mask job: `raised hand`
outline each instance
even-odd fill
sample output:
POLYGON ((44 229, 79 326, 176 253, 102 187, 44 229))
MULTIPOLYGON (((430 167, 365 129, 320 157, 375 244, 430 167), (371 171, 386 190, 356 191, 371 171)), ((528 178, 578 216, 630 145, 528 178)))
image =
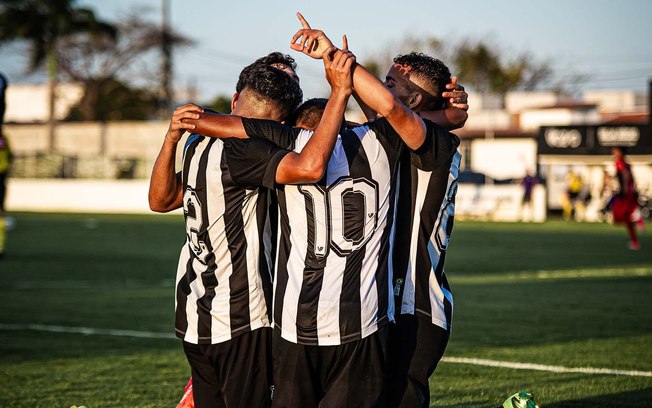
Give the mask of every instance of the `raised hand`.
POLYGON ((333 93, 341 92, 346 95, 351 95, 353 91, 352 69, 356 61, 355 57, 348 49, 348 41, 345 34, 342 39, 343 45, 340 51, 336 47, 332 46, 323 52, 323 60, 325 69, 326 77, 331 87, 333 93))
POLYGON ((451 77, 451 83, 447 84, 445 88, 449 90, 442 93, 442 98, 448 98, 448 107, 453 107, 461 109, 466 111, 469 109, 468 100, 468 93, 466 93, 463 86, 458 83, 458 77, 451 77))
POLYGON ((176 143, 179 141, 185 132, 195 129, 196 125, 183 122, 183 119, 197 119, 200 117, 200 113, 204 112, 202 108, 193 104, 187 104, 176 108, 170 121, 169 127, 165 137, 170 141, 176 143))
POLYGON ((297 12, 297 17, 301 23, 303 28, 296 32, 291 41, 290 48, 303 53, 315 59, 322 59, 325 51, 332 47, 333 45, 329 38, 320 30, 312 29, 301 13, 297 12))

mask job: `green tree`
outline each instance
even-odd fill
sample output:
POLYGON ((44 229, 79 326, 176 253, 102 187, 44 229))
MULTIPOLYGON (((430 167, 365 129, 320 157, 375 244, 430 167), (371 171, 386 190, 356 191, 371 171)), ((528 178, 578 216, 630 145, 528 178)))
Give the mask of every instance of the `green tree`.
MULTIPOLYGON (((111 82, 120 81, 134 89, 133 78, 159 78, 160 72, 151 73, 152 60, 159 57, 155 53, 159 51, 163 34, 161 26, 142 17, 148 13, 148 9, 140 9, 116 22, 118 37, 116 41, 106 37, 83 33, 69 36, 61 41, 60 54, 60 70, 69 80, 84 83, 84 94, 76 114, 71 116, 80 120, 106 120, 106 111, 116 107, 115 105, 101 106, 109 101, 101 93, 113 89, 111 82)), ((193 44, 191 40, 175 32, 168 32, 168 38, 172 46, 187 46, 193 44)), ((125 117, 134 116, 126 112, 125 117)), ((142 83, 137 85, 142 88, 142 83)), ((154 105, 159 105, 155 100, 154 105)))
MULTIPOLYGON (((138 120, 145 120, 150 119, 156 116, 158 112, 157 97, 156 93, 145 89, 134 88, 123 82, 112 78, 107 78, 102 80, 100 84, 93 84, 92 88, 98 90, 94 95, 94 120, 103 121, 138 120)), ((79 120, 86 120, 87 113, 86 108, 89 104, 84 100, 90 96, 87 92, 78 105, 74 106, 71 110, 66 120, 78 121, 79 120)))
POLYGON ((216 111, 220 113, 227 114, 231 112, 231 98, 227 96, 223 95, 218 95, 214 99, 204 106, 205 107, 216 111))
POLYGON ((521 53, 511 60, 496 47, 482 40, 478 41, 465 40, 457 44, 452 55, 452 61, 457 70, 456 73, 461 82, 468 84, 474 91, 482 93, 494 93, 503 94, 509 91, 518 90, 530 91, 543 87, 552 87, 549 81, 552 75, 552 70, 547 62, 540 62, 528 53, 521 53))
POLYGON ((526 52, 510 55, 499 47, 494 45, 486 38, 479 40, 466 39, 460 40, 441 40, 435 37, 423 38, 416 38, 408 37, 388 45, 378 52, 374 52, 373 57, 364 59, 362 63, 382 79, 396 55, 413 52, 421 52, 442 60, 450 69, 453 75, 458 77, 461 83, 474 92, 483 93, 497 93, 502 94, 509 91, 522 90, 550 89, 554 90, 568 89, 583 78, 578 75, 570 76, 568 80, 563 84, 551 82, 553 71, 548 62, 538 60, 526 52))
POLYGON ((106 35, 113 39, 117 33, 111 24, 97 19, 92 10, 75 6, 76 0, 0 0, 0 43, 5 43, 17 40, 22 40, 28 42, 30 46, 30 54, 28 71, 33 71, 46 64, 48 77, 49 95, 50 148, 54 147, 54 105, 55 101, 54 92, 57 83, 58 63, 58 48, 60 40, 73 34, 84 32, 89 32, 95 35, 106 35))

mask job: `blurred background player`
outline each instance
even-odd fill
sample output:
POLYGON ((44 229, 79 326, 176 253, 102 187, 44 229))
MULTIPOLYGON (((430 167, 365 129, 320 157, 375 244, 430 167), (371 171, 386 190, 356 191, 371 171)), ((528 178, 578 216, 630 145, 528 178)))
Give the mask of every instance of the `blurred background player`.
POLYGON ((9 172, 12 156, 8 141, 3 132, 4 116, 6 108, 6 101, 5 96, 8 83, 7 78, 0 72, 0 258, 4 256, 6 240, 7 220, 5 206, 6 182, 9 172))
POLYGON ((524 222, 532 218, 532 193, 537 181, 536 177, 531 175, 529 171, 527 171, 525 177, 521 180, 520 184, 523 189, 523 193, 521 209, 521 218, 524 222))
POLYGON ((583 211, 583 203, 580 197, 583 187, 583 180, 581 175, 577 173, 572 169, 569 169, 566 178, 566 182, 567 186, 565 200, 562 204, 563 214, 563 220, 568 221, 574 219, 578 221, 582 219, 583 211))
POLYGON ((629 247, 632 251, 640 249, 640 245, 635 226, 635 222, 642 230, 643 226, 643 220, 638 211, 638 194, 635 187, 635 181, 629 164, 626 160, 623 148, 619 147, 615 147, 611 150, 615 160, 616 174, 619 185, 619 190, 612 203, 612 209, 614 222, 625 224, 630 238, 629 247))

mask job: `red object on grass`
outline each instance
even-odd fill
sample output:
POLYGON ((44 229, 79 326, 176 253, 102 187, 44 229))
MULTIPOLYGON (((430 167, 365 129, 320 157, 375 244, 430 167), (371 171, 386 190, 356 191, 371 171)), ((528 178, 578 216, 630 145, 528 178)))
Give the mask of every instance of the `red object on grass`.
POLYGON ((192 386, 192 379, 191 377, 189 381, 187 384, 184 389, 184 394, 176 408, 193 408, 195 407, 194 402, 194 398, 192 386))

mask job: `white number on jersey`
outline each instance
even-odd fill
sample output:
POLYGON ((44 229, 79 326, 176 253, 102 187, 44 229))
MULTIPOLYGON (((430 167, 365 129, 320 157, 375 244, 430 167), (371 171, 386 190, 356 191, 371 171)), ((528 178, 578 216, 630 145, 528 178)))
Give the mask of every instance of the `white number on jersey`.
POLYGON ((344 257, 365 245, 372 235, 377 226, 378 208, 378 190, 377 183, 363 178, 353 179, 349 177, 344 177, 325 189, 321 187, 311 185, 299 186, 299 192, 310 198, 313 204, 314 238, 314 252, 317 257, 327 257, 330 246, 339 256, 344 257), (347 236, 345 229, 345 221, 350 224, 353 220, 345 219, 345 198, 351 199, 353 194, 359 195, 364 205, 364 212, 358 211, 364 217, 358 217, 353 221, 355 225, 349 225, 348 230, 363 232, 356 237, 347 236))
POLYGON ((195 192, 192 188, 188 187, 184 193, 183 201, 184 203, 184 212, 186 216, 186 231, 189 243, 196 257, 204 264, 206 264, 206 258, 210 253, 205 243, 199 239, 199 232, 203 229, 202 209, 201 204, 195 192))

